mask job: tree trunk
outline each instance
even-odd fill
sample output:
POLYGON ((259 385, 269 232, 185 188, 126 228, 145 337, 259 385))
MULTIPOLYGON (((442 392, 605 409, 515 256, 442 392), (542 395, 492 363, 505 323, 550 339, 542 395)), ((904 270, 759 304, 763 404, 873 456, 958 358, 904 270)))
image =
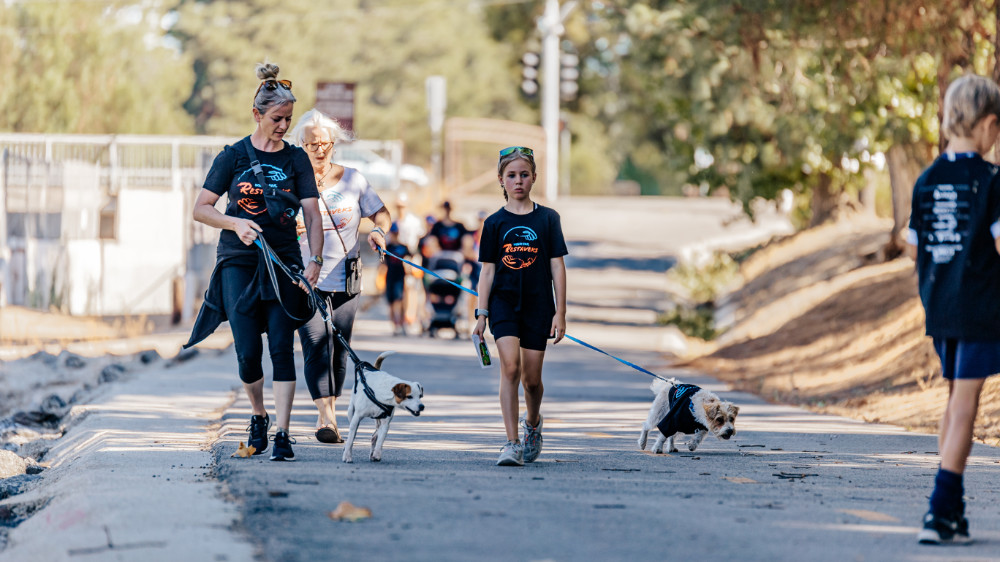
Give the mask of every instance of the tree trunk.
POLYGON ((902 233, 907 227, 911 209, 912 192, 914 184, 923 166, 917 155, 918 150, 911 145, 894 144, 887 153, 886 157, 891 187, 893 214, 893 224, 890 239, 885 248, 885 259, 890 260, 899 256, 905 248, 905 239, 902 233))
POLYGON ((814 189, 811 201, 812 211, 810 226, 817 226, 834 218, 837 209, 839 197, 839 193, 834 192, 832 185, 832 179, 829 174, 823 173, 819 177, 816 185, 814 189))

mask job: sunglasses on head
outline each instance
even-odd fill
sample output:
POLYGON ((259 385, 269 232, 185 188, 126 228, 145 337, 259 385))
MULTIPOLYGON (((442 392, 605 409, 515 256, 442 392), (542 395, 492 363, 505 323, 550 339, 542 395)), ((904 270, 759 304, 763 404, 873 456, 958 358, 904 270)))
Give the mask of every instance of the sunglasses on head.
POLYGON ((255 99, 262 88, 266 88, 269 91, 274 91, 280 86, 287 90, 291 90, 292 86, 292 82, 289 80, 278 80, 273 78, 269 78, 262 81, 255 92, 254 97, 255 99))
POLYGON ((533 156, 533 151, 531 148, 520 146, 512 146, 500 150, 499 155, 501 158, 509 155, 515 152, 518 152, 526 156, 533 156))

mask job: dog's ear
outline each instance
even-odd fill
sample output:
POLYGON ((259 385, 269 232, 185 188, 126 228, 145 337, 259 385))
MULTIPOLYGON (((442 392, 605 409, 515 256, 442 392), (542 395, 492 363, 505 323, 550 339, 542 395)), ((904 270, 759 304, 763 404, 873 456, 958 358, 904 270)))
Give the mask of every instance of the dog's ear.
POLYGON ((721 412, 721 405, 718 400, 712 399, 703 403, 703 405, 707 419, 711 421, 715 419, 721 412))
POLYGON ((740 409, 738 406, 730 404, 729 407, 729 413, 735 418, 738 414, 740 409))
POLYGON ((400 403, 407 398, 411 391, 410 385, 403 383, 397 383, 392 389, 397 404, 400 403))

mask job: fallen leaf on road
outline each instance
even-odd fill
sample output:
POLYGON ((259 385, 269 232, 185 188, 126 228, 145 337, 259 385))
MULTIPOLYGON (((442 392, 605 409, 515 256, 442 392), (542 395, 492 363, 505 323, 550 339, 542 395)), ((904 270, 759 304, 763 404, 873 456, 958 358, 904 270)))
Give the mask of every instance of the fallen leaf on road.
POLYGON ((601 432, 585 432, 585 435, 590 437, 597 438, 613 438, 614 436, 610 434, 601 432))
POLYGON ((341 521, 347 521, 354 522, 369 518, 373 515, 369 508, 356 506, 346 501, 342 501, 336 509, 328 514, 331 519, 341 521))
POLYGON ((802 479, 809 476, 818 476, 818 474, 804 473, 787 473, 783 471, 772 475, 784 479, 802 479))
POLYGON ((873 511, 860 509, 840 509, 839 512, 855 516, 867 521, 888 522, 898 523, 900 520, 889 515, 873 511))
POLYGON ((744 477, 724 477, 722 478, 731 482, 743 484, 758 483, 758 482, 752 479, 744 477))
POLYGON ((230 456, 233 457, 249 458, 253 455, 256 450, 254 446, 247 447, 243 442, 240 442, 237 451, 230 456))

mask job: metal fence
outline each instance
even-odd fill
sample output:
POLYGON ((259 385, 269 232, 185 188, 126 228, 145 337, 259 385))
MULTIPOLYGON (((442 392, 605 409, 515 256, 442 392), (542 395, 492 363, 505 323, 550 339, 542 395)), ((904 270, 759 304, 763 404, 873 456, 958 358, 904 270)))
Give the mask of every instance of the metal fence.
MULTIPOLYGON (((190 221, 190 208, 217 153, 238 138, 201 136, 0 134, 0 305, 13 304, 41 308, 57 307, 74 314, 171 314, 189 317, 198 290, 207 281, 204 261, 213 259, 218 230, 190 221), (185 249, 178 258, 174 250, 166 251, 155 269, 177 274, 155 274, 155 284, 140 271, 109 271, 103 261, 113 256, 150 252, 149 241, 131 248, 123 232, 135 233, 135 220, 146 220, 162 229, 162 236, 181 240, 185 249), (102 267, 84 291, 80 286, 80 252, 69 247, 93 250, 102 267), (163 203, 163 211, 138 207, 137 200, 163 203), (133 278, 141 280, 130 284, 112 284, 108 278, 133 278)), ((379 163, 397 171, 391 189, 398 188, 402 154, 402 141, 355 141, 350 148, 374 154, 379 163)), ((135 267, 150 268, 150 262, 135 267)))

